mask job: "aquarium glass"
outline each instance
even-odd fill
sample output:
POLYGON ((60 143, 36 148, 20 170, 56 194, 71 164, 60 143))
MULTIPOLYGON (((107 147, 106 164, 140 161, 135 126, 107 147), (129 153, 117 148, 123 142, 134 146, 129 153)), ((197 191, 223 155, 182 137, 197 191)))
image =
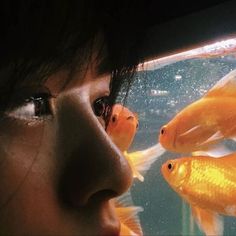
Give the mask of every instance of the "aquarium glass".
MULTIPOLYGON (((124 100, 127 86, 123 87, 116 102, 126 102, 123 104, 139 115, 139 127, 132 145, 128 151, 131 152, 139 150, 143 150, 157 143, 160 128, 176 115, 182 108, 200 98, 218 81, 228 73, 236 68, 236 60, 235 39, 230 39, 178 54, 173 55, 148 62, 140 66, 135 79, 132 85, 125 101, 124 100)), ((181 154, 167 151, 155 161, 145 175, 144 183, 135 178, 131 191, 134 205, 141 206, 145 209, 139 215, 144 234, 145 235, 203 235, 194 221, 191 215, 189 205, 185 203, 177 193, 173 191, 163 178, 160 171, 160 167, 165 161, 174 157, 180 157, 181 154)), ((232 217, 224 216, 224 235, 236 235, 236 218, 232 217)), ((234 141, 230 140, 229 145, 233 150, 236 145, 234 141)))

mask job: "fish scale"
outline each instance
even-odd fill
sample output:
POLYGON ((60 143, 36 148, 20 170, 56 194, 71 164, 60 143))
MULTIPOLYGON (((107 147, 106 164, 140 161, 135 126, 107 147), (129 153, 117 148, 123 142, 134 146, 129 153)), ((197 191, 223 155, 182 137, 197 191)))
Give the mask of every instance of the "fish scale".
POLYGON ((232 197, 233 195, 236 196, 236 186, 235 177, 233 173, 232 168, 227 169, 224 165, 215 164, 216 160, 212 158, 212 160, 208 158, 208 160, 200 162, 199 160, 192 160, 191 167, 191 174, 189 178, 185 183, 191 190, 191 196, 189 193, 188 201, 192 198, 190 201, 195 202, 199 202, 201 205, 210 207, 212 203, 224 214, 224 205, 227 201, 229 205, 233 205, 236 201, 232 197), (219 199, 229 199, 221 205, 221 200, 220 202, 219 199))
POLYGON ((163 176, 170 186, 184 199, 189 203, 194 217, 199 226, 206 235, 222 235, 224 226, 223 219, 220 215, 232 216, 236 217, 236 152, 222 157, 216 158, 208 156, 196 156, 184 157, 172 160, 169 160, 162 165, 161 170, 163 176))

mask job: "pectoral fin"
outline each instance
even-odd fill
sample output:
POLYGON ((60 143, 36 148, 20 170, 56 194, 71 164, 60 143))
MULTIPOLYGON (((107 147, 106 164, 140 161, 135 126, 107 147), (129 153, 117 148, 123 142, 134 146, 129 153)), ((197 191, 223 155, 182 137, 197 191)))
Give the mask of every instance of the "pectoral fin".
POLYGON ((223 218, 216 213, 211 211, 200 208, 196 206, 191 206, 193 216, 197 223, 200 229, 208 236, 213 236, 211 235, 218 236, 223 235, 224 224, 223 223, 223 218))
POLYGON ((220 157, 228 155, 232 153, 233 151, 229 149, 225 146, 222 144, 216 144, 218 145, 211 146, 209 149, 196 151, 191 154, 194 156, 209 156, 217 158, 220 157))
POLYGON ((211 142, 214 142, 220 140, 224 138, 224 135, 220 132, 222 131, 218 131, 216 132, 206 140, 198 145, 202 145, 201 146, 204 144, 207 144, 211 142))
POLYGON ((146 171, 150 169, 151 165, 165 152, 165 150, 159 143, 157 144, 144 150, 131 153, 127 153, 127 152, 124 153, 126 157, 130 164, 133 171, 133 176, 137 178, 141 181, 143 182, 144 181, 144 177, 143 176, 146 172, 146 171))

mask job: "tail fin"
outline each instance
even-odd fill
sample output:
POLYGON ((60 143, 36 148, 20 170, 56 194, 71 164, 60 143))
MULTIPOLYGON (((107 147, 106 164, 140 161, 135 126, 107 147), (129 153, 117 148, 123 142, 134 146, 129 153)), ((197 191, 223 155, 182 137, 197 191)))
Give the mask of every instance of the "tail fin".
POLYGON ((137 151, 132 153, 129 153, 125 152, 125 155, 129 162, 133 171, 133 175, 141 181, 142 181, 143 183, 144 179, 143 175, 149 170, 151 166, 165 151, 165 150, 161 145, 160 143, 157 144, 151 147, 141 151, 137 151))
POLYGON ((133 206, 133 202, 129 191, 127 192, 121 196, 115 199, 115 209, 118 217, 119 217, 121 224, 121 230, 120 235, 122 236, 126 235, 138 236, 142 236, 143 234, 139 218, 138 213, 143 211, 143 208, 139 206, 133 206))

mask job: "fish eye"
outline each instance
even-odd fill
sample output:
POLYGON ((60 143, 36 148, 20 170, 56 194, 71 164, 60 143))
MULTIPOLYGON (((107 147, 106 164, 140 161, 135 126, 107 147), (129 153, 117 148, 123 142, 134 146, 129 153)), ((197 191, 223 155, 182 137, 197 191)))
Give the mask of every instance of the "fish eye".
POLYGON ((117 117, 118 116, 114 115, 112 117, 112 122, 115 123, 117 119, 117 117))
POLYGON ((163 127, 160 132, 162 135, 165 133, 165 128, 163 127))
POLYGON ((172 163, 168 163, 167 168, 170 170, 174 169, 173 168, 173 164, 172 163))

